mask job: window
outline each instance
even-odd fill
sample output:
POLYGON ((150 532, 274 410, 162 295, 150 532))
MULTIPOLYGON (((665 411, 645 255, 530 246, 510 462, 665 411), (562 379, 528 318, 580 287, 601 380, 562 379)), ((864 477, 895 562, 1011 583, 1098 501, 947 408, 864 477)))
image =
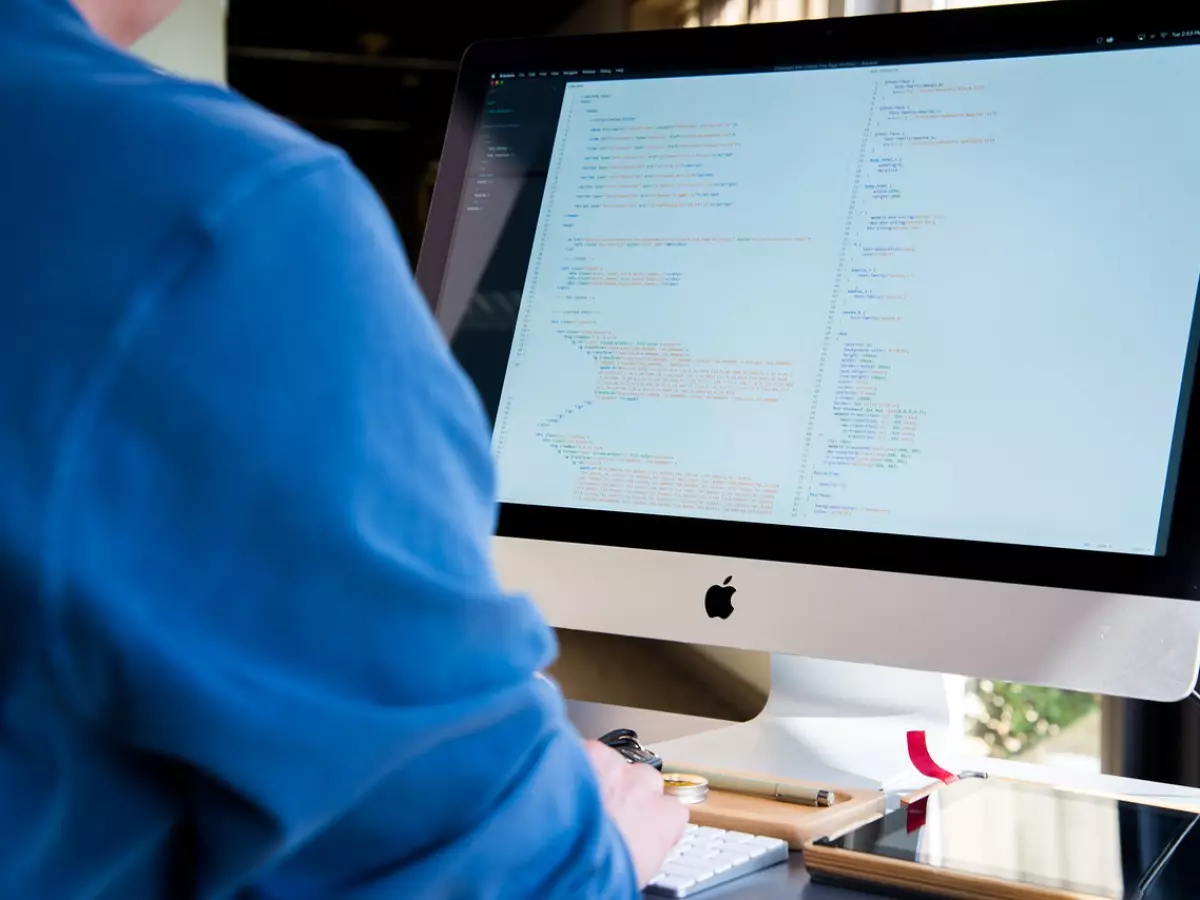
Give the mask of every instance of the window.
POLYGON ((966 751, 972 756, 992 756, 1050 765, 1054 767, 1099 772, 1101 768, 1102 730, 1100 699, 1094 695, 978 679, 968 681, 965 708, 966 751))

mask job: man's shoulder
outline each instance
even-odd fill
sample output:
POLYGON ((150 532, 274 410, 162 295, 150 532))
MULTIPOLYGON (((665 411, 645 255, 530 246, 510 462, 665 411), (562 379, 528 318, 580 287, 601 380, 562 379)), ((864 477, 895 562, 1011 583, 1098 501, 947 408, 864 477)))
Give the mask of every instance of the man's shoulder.
POLYGON ((137 83, 108 94, 105 99, 110 108, 110 120, 102 126, 113 143, 107 150, 108 156, 148 179, 147 188, 162 197, 172 197, 186 206, 203 208, 242 181, 253 182, 274 170, 323 165, 347 164, 343 153, 242 96, 221 86, 189 81, 150 70, 137 83))
POLYGON ((17 34, 3 33, 8 16, 0 16, 0 131, 20 139, 0 142, 0 196, 6 197, 0 225, 53 216, 57 232, 92 225, 93 210, 105 209, 110 229, 143 224, 149 230, 170 226, 189 210, 201 209, 231 183, 273 166, 344 159, 342 152, 223 86, 176 77, 118 49, 79 27, 36 22, 17 34))
MULTIPOLYGON (((277 167, 348 164, 343 153, 241 95, 220 85, 179 78, 109 47, 88 46, 56 66, 42 54, 29 53, 24 65, 17 61, 13 80, 0 87, 0 122, 25 139, 0 151, 0 159, 11 174, 20 171, 30 195, 48 191, 112 207, 114 223, 141 223, 149 227, 171 228, 190 215, 199 215, 242 182, 250 182, 277 167)), ((70 219, 71 210, 60 210, 60 215, 70 219)), ((86 219, 86 208, 74 210, 86 219)), ((19 195, 23 186, 12 184, 19 195)))

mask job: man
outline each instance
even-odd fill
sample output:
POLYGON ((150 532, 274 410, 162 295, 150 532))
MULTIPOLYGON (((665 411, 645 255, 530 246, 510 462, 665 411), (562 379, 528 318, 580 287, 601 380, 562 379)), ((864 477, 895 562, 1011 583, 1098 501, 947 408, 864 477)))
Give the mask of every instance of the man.
POLYGON ((551 685, 534 676, 552 657, 552 638, 530 604, 498 590, 488 555, 493 488, 484 415, 421 303, 382 205, 341 154, 220 89, 171 80, 120 51, 167 13, 176 0, 3 0, 0 4, 0 827, 0 898, 30 900, 178 898, 627 897, 652 875, 683 828, 684 814, 652 771, 577 738, 551 685))

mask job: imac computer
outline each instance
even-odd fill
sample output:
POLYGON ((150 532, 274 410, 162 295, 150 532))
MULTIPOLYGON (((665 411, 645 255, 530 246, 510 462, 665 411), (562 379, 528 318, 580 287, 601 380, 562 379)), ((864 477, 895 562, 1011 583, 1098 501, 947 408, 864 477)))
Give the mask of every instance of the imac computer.
POLYGON ((1200 433, 1193 407, 1200 279, 1200 9, 1190 4, 1063 2, 747 27, 481 43, 465 56, 417 276, 491 418, 501 506, 495 557, 505 585, 532 595, 554 626, 772 652, 773 696, 759 719, 654 749, 672 759, 882 783, 905 768, 904 730, 952 734, 944 672, 1165 701, 1184 697, 1196 682, 1200 644, 1200 433))

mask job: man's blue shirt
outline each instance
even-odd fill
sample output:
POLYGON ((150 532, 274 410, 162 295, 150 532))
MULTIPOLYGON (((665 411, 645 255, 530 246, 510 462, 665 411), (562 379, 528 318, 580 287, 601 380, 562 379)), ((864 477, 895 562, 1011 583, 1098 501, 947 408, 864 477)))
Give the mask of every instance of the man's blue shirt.
POLYGON ((341 154, 221 88, 178 81, 146 66, 94 36, 66 0, 2 0, 0 25, 0 899, 43 900, 175 898, 628 897, 636 892, 627 852, 601 807, 597 786, 556 694, 533 674, 553 657, 553 638, 530 604, 498 589, 488 554, 495 513, 486 419, 422 303, 382 204, 341 154))

